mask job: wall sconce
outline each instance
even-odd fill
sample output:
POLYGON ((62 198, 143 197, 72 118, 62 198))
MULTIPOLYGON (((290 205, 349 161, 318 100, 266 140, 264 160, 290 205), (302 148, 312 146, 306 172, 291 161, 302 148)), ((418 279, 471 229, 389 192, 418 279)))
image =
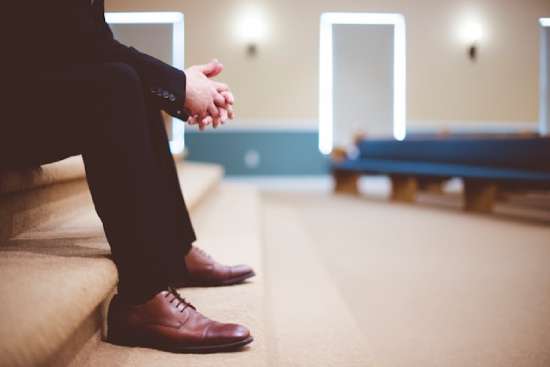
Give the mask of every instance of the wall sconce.
POLYGON ((252 42, 248 44, 246 48, 246 52, 249 57, 254 57, 257 55, 258 51, 258 46, 256 43, 252 42))
POLYGON ((478 22, 473 21, 463 25, 461 29, 461 37, 464 42, 467 46, 467 55, 472 62, 476 62, 479 54, 479 46, 484 36, 483 26, 478 22))
POLYGON ((236 18, 237 22, 235 29, 237 38, 243 43, 245 44, 245 50, 248 57, 255 57, 258 53, 259 45, 267 36, 268 31, 267 22, 262 9, 256 6, 249 5, 248 7, 244 8, 236 18))
POLYGON ((476 61, 477 59, 478 49, 478 45, 475 43, 473 43, 470 47, 468 51, 469 58, 473 61, 476 61))

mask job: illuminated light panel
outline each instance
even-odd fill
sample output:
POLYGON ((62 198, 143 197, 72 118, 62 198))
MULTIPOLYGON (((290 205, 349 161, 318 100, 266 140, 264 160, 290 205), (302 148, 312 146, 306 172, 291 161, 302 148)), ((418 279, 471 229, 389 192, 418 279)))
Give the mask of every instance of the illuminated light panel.
POLYGON ((394 81, 393 134, 395 139, 404 141, 406 134, 406 32, 405 19, 402 14, 380 13, 322 13, 321 18, 320 43, 320 57, 319 134, 319 150, 324 154, 331 154, 333 147, 333 35, 332 28, 336 24, 394 25, 394 81))
POLYGON ((266 39, 268 35, 268 22, 265 13, 261 7, 249 4, 247 7, 243 8, 235 18, 234 30, 236 38, 246 43, 257 43, 266 39))
POLYGON ((483 40, 485 33, 482 25, 478 22, 471 21, 471 22, 464 24, 461 29, 460 36, 464 43, 468 45, 476 44, 483 40))
MULTIPOLYGON (((184 62, 185 58, 184 49, 185 32, 184 15, 178 12, 109 12, 105 14, 106 22, 110 24, 172 24, 173 29, 172 40, 172 66, 182 70, 184 69, 184 62)), ((175 118, 172 118, 172 139, 170 142, 170 147, 173 154, 178 154, 183 152, 185 148, 184 131, 184 124, 175 118)))
POLYGON ((548 37, 550 37, 550 31, 545 29, 546 28, 550 27, 550 18, 541 18, 539 21, 541 26, 540 47, 540 67, 539 86, 540 90, 539 117, 539 133, 544 136, 550 135, 550 107, 548 103, 550 90, 550 71, 548 65, 548 59, 550 56, 550 50, 548 46, 548 37))

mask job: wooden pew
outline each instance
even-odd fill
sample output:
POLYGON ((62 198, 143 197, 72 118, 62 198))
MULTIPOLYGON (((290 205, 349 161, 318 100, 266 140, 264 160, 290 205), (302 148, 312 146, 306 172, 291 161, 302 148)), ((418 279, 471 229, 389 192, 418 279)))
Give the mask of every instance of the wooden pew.
POLYGON ((534 137, 474 137, 470 138, 462 136, 442 139, 430 138, 422 138, 403 141, 363 139, 357 142, 358 158, 349 158, 340 151, 333 156, 332 169, 336 184, 335 191, 358 194, 357 181, 361 175, 388 175, 392 182, 392 200, 414 203, 418 189, 441 190, 442 181, 452 178, 461 178, 464 182, 464 210, 478 212, 492 212, 496 200, 506 191, 537 190, 550 190, 550 138, 534 137))

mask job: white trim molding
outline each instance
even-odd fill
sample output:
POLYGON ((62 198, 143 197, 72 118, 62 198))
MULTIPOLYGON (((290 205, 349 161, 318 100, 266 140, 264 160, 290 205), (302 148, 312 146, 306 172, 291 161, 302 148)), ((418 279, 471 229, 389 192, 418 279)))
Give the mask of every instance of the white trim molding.
MULTIPOLYGON (((534 133, 538 132, 538 121, 473 121, 441 120, 407 120, 407 126, 408 134, 438 134, 444 132, 448 133, 469 134, 495 134, 534 133)), ((210 128, 199 133, 237 133, 248 132, 267 133, 290 132, 319 134, 319 121, 315 119, 309 119, 291 118, 287 119, 281 118, 263 119, 247 118, 230 121, 216 129, 210 128)), ((198 132, 198 128, 191 127, 188 131, 198 132)), ((375 135, 370 137, 377 138, 375 135)))
MULTIPOLYGON (((276 118, 270 119, 241 118, 234 120, 230 120, 216 129, 212 128, 206 129, 200 133, 233 132, 304 132, 309 132, 318 133, 318 120, 314 119, 300 119, 296 118, 280 119, 276 118)), ((190 127, 190 131, 199 131, 197 127, 190 127)))
MULTIPOLYGON (((184 69, 185 52, 185 27, 184 14, 177 12, 107 12, 105 15, 106 22, 110 24, 172 24, 172 66, 182 70, 184 69)), ((175 118, 172 118, 172 139, 170 143, 171 150, 173 154, 179 154, 183 152, 185 148, 185 141, 184 136, 185 124, 175 118)))
POLYGON ((109 12, 104 15, 108 24, 171 24, 183 22, 184 18, 183 14, 178 12, 109 12))
POLYGON ((406 25, 403 14, 388 13, 322 13, 321 18, 320 42, 319 109, 319 150, 324 154, 330 154, 333 148, 333 25, 345 24, 394 25, 394 83, 393 134, 396 140, 403 140, 406 135, 406 25))

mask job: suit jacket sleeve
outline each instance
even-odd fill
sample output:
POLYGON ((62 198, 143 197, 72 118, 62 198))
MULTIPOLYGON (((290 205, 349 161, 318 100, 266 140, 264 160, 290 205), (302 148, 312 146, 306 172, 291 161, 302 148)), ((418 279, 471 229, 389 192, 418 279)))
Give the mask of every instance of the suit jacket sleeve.
POLYGON ((185 121, 190 117, 184 107, 186 86, 186 76, 184 72, 136 49, 122 44, 113 38, 113 34, 105 20, 103 0, 95 0, 93 8, 93 16, 85 21, 84 27, 89 29, 92 34, 94 55, 104 62, 123 62, 133 67, 139 74, 146 89, 154 101, 163 110, 172 116, 185 121))

